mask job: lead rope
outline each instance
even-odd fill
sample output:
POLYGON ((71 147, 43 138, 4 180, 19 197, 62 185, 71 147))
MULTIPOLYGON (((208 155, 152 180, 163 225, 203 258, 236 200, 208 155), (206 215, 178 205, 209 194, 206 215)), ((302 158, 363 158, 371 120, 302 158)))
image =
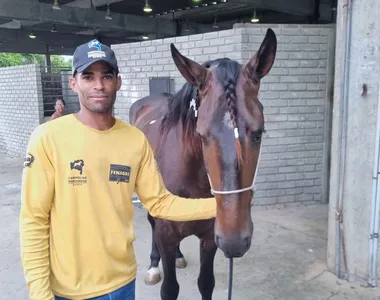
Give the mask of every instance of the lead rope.
POLYGON ((233 258, 230 258, 229 261, 229 276, 228 293, 228 300, 231 300, 232 298, 232 290, 233 274, 233 258))

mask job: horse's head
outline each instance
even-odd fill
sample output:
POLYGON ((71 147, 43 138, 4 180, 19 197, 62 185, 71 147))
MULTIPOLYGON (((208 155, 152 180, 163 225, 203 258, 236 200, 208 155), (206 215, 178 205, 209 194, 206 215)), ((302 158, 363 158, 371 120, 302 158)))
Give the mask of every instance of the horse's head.
POLYGON ((277 45, 276 34, 269 28, 257 53, 243 66, 235 61, 227 59, 216 60, 207 67, 201 65, 179 53, 175 46, 171 44, 172 57, 182 76, 190 83, 198 87, 198 100, 195 108, 197 115, 196 131, 202 139, 203 155, 211 186, 217 202, 217 214, 215 226, 215 241, 226 257, 242 257, 250 247, 253 230, 253 225, 250 214, 252 195, 252 189, 260 154, 264 124, 263 107, 258 98, 261 79, 270 71, 275 59, 277 45))

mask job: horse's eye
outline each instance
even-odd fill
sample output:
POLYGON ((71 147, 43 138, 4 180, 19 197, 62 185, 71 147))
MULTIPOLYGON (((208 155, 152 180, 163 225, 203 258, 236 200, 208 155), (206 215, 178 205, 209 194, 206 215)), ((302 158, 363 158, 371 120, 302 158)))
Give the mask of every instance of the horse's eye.
POLYGON ((253 133, 252 137, 254 142, 254 143, 258 143, 261 142, 262 136, 262 132, 258 132, 260 133, 253 133))

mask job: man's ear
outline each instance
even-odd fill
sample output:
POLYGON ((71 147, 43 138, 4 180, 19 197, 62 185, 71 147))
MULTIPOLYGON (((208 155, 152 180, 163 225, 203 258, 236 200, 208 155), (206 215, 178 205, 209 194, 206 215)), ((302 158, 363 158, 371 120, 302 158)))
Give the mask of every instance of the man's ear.
POLYGON ((121 87, 122 83, 122 80, 120 75, 118 75, 117 78, 117 91, 119 91, 121 87))
POLYGON ((76 94, 77 92, 77 82, 75 77, 70 77, 69 82, 71 88, 76 94))

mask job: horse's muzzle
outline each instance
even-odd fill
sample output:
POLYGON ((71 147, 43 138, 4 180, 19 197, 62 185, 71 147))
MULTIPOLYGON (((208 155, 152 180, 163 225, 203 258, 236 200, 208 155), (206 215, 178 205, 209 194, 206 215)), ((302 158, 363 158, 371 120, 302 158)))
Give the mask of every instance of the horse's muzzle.
POLYGON ((216 234, 215 237, 215 242, 218 247, 218 248, 222 250, 226 258, 235 258, 242 257, 249 249, 251 245, 252 234, 245 234, 240 237, 234 238, 227 238, 220 236, 216 234))

